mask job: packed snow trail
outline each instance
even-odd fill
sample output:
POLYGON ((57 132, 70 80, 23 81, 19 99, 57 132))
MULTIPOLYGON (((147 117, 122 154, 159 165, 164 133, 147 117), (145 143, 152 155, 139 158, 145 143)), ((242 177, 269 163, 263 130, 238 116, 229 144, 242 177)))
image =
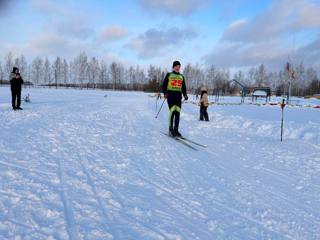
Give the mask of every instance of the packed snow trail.
POLYGON ((320 239, 320 149, 319 144, 320 114, 318 109, 286 109, 284 142, 280 144, 280 109, 254 106, 222 106, 209 108, 210 122, 198 122, 198 108, 190 104, 184 104, 181 117, 181 131, 186 137, 209 146, 195 151, 173 141, 158 132, 167 130, 167 105, 156 120, 155 100, 142 93, 60 89, 24 89, 24 93, 30 92, 31 104, 23 103, 24 110, 13 112, 10 107, 9 88, 0 87, 0 239, 299 239, 320 239))

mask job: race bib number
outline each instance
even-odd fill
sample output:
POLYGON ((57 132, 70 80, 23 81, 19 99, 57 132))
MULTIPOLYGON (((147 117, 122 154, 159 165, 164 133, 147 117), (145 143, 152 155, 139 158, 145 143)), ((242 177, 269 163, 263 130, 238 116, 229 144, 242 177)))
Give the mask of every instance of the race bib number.
POLYGON ((182 84, 183 80, 179 79, 172 79, 171 82, 171 86, 177 88, 181 88, 182 86, 182 84))
POLYGON ((168 90, 175 91, 180 91, 182 90, 183 78, 182 76, 178 75, 172 75, 174 76, 170 76, 169 79, 168 86, 168 90))

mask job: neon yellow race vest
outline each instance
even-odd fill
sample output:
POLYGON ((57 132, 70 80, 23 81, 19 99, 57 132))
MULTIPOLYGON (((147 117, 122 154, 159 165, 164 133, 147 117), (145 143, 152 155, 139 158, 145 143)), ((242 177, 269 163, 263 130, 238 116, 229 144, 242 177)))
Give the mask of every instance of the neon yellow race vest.
POLYGON ((171 72, 168 78, 168 83, 167 90, 170 91, 176 91, 181 92, 182 90, 183 79, 183 75, 172 73, 171 72))

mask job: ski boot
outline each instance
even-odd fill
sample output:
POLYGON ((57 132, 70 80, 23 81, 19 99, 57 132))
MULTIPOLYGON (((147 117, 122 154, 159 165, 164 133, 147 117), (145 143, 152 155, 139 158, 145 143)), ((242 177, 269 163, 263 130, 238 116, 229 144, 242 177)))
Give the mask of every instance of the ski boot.
POLYGON ((174 128, 175 136, 178 137, 182 137, 181 133, 178 131, 178 128, 174 128))
POLYGON ((169 127, 169 135, 172 137, 176 137, 176 133, 173 128, 174 127, 169 127))

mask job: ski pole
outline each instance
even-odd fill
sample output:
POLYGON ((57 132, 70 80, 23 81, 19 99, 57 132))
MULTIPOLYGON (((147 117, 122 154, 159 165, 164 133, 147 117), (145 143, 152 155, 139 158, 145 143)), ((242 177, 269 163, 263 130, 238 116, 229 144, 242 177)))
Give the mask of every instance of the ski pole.
POLYGON ((284 118, 283 120, 284 116, 283 118, 284 114, 285 100, 284 98, 281 105, 282 112, 281 125, 281 143, 283 139, 283 122, 284 118))
POLYGON ((156 100, 156 112, 158 109, 158 97, 156 100))
POLYGON ((164 103, 166 99, 164 99, 158 112, 156 116, 154 117, 157 118, 162 109, 164 103))

